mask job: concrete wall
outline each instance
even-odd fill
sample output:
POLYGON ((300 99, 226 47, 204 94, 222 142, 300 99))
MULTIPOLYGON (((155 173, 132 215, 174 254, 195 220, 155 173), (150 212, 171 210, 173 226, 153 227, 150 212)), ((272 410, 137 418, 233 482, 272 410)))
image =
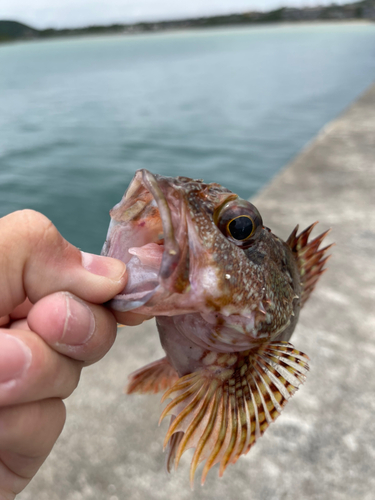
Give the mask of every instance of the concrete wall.
POLYGON ((286 238, 297 222, 303 228, 316 220, 321 221, 315 234, 332 226, 331 240, 336 242, 329 268, 302 313, 299 325, 292 340, 296 347, 311 356, 311 370, 306 383, 290 402, 277 422, 271 426, 246 457, 242 457, 235 466, 229 466, 222 480, 217 479, 217 468, 211 471, 205 486, 201 488, 197 479, 194 493, 189 489, 188 470, 191 453, 185 455, 177 472, 169 477, 165 474, 162 444, 167 425, 166 421, 158 430, 157 423, 160 412, 159 397, 125 396, 121 393, 129 372, 161 356, 162 352, 152 322, 137 328, 121 329, 115 346, 102 362, 85 370, 80 387, 68 401, 68 419, 66 427, 51 456, 26 491, 19 496, 20 500, 58 500, 219 499, 254 500, 354 499, 369 500, 375 498, 375 266, 375 85, 336 120, 325 127, 318 136, 254 201, 262 213, 265 223, 279 236, 286 238))

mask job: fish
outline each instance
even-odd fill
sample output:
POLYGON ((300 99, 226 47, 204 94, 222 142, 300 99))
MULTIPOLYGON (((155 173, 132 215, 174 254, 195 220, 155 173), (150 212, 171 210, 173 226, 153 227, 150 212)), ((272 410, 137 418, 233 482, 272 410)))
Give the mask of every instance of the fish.
POLYGON ((165 177, 143 169, 137 171, 122 199, 110 212, 111 220, 102 254, 122 260, 127 265, 128 281, 124 289, 110 301, 109 307, 116 311, 130 311, 155 317, 161 344, 166 356, 130 374, 127 393, 153 394, 163 391, 162 401, 169 401, 161 414, 160 421, 170 415, 170 423, 164 442, 167 452, 166 465, 168 472, 177 467, 183 453, 190 448, 195 449, 190 468, 190 481, 193 488, 196 469, 201 462, 205 462, 201 478, 203 486, 208 472, 215 464, 219 464, 219 476, 242 455, 247 453, 272 422, 276 420, 287 402, 305 380, 309 367, 308 355, 296 349, 289 341, 298 321, 300 311, 326 269, 327 252, 331 245, 320 247, 329 230, 311 240, 310 236, 316 222, 299 233, 297 225, 285 242, 264 225, 260 213, 254 205, 221 185, 184 177, 165 177))

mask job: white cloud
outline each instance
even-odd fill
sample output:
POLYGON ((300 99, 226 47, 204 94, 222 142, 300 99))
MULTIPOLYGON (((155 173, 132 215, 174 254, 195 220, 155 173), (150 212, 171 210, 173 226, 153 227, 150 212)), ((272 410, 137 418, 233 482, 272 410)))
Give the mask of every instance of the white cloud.
MULTIPOLYGON (((294 6, 311 6, 319 4, 330 4, 331 0, 223 0, 189 0, 189 2, 179 2, 175 0, 66 0, 59 2, 53 0, 6 0, 0 3, 0 19, 10 19, 19 21, 41 29, 49 27, 57 28, 86 26, 90 24, 105 24, 134 22, 146 20, 157 20, 200 16, 224 13, 240 12, 250 10, 266 10, 279 7, 283 5, 294 6)), ((344 0, 340 0, 336 3, 348 3, 344 0)))

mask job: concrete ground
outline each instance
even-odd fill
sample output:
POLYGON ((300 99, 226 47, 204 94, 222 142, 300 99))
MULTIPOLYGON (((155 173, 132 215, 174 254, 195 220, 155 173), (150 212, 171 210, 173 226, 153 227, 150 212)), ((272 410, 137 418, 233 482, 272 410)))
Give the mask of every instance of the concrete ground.
POLYGON ((306 383, 286 407, 281 417, 268 430, 246 457, 242 457, 235 466, 229 466, 223 478, 219 481, 216 467, 210 472, 205 486, 201 488, 197 480, 194 493, 189 489, 188 468, 191 451, 185 455, 176 474, 166 477, 162 444, 167 424, 157 427, 160 411, 159 396, 123 396, 122 391, 128 373, 162 355, 155 328, 152 322, 139 327, 120 330, 115 346, 102 362, 85 370, 80 387, 67 402, 68 420, 63 433, 50 457, 25 492, 18 496, 20 500, 90 500, 197 499, 276 500, 303 499, 336 500, 353 499, 370 500, 375 498, 375 233, 375 85, 336 120, 325 127, 318 136, 254 201, 268 226, 279 236, 286 238, 297 222, 302 228, 319 219, 318 232, 332 226, 333 255, 327 272, 303 311, 297 330, 292 340, 296 347, 311 356, 311 369, 306 383))

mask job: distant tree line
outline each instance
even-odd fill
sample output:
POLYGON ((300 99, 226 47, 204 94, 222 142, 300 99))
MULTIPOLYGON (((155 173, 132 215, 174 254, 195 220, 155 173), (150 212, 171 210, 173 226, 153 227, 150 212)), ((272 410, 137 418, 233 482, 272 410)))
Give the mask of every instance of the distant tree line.
POLYGON ((328 6, 323 6, 300 8, 285 7, 266 12, 251 11, 238 14, 224 15, 178 20, 155 22, 142 22, 131 24, 115 24, 106 26, 96 25, 73 29, 52 29, 38 30, 16 21, 0 20, 0 41, 10 41, 20 39, 32 39, 67 36, 114 33, 135 33, 154 32, 179 29, 201 28, 283 22, 292 22, 334 20, 346 20, 365 19, 375 21, 375 0, 364 0, 343 5, 332 4, 328 6))

